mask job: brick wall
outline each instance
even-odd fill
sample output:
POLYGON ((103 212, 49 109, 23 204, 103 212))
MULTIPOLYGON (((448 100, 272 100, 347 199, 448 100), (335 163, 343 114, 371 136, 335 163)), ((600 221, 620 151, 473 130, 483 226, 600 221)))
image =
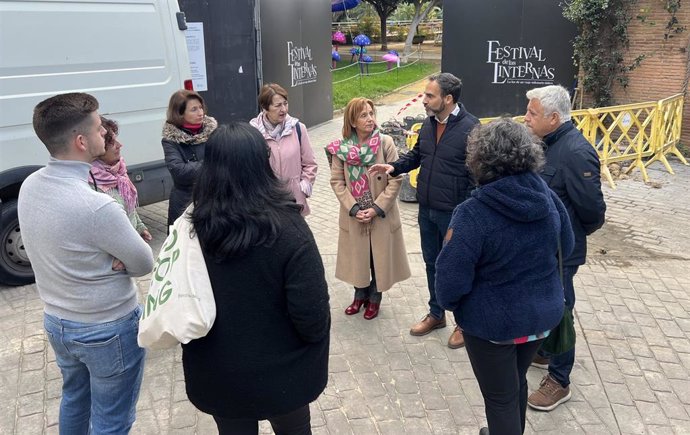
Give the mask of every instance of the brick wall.
MULTIPOLYGON (((639 0, 633 8, 632 15, 647 14, 646 24, 636 18, 632 19, 628 27, 630 43, 626 60, 629 65, 639 54, 647 55, 638 68, 629 73, 629 85, 624 89, 618 84, 614 89, 614 104, 622 104, 658 100, 684 91, 683 87, 688 71, 688 52, 690 40, 690 2, 683 2, 676 16, 680 25, 688 27, 684 32, 664 41, 665 27, 671 15, 662 7, 664 2, 657 0, 639 0)), ((681 142, 686 145, 690 145, 690 98, 686 96, 681 142)))

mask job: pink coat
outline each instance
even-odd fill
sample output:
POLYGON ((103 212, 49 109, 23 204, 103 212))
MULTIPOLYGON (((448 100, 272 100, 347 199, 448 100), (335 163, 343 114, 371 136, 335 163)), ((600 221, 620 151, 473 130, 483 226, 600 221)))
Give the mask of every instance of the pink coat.
POLYGON ((300 187, 300 180, 306 180, 312 187, 315 181, 317 170, 317 165, 305 124, 300 123, 301 135, 301 145, 294 125, 299 121, 288 116, 285 122, 287 124, 277 142, 265 130, 260 116, 251 120, 250 124, 258 129, 264 136, 271 150, 270 161, 271 166, 277 177, 287 183, 297 202, 303 206, 302 215, 307 216, 310 212, 305 194, 300 187))

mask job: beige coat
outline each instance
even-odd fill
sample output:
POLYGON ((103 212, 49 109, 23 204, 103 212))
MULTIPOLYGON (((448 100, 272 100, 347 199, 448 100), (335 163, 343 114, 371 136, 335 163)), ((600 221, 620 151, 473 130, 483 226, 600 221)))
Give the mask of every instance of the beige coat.
MULTIPOLYGON (((374 218, 370 236, 362 230, 362 225, 353 217, 349 217, 349 212, 357 202, 350 192, 350 184, 347 174, 347 164, 333 155, 331 171, 331 186, 340 203, 338 250, 335 277, 356 287, 368 287, 370 283, 370 253, 373 256, 378 291, 387 291, 394 284, 411 277, 397 203, 397 196, 402 184, 402 177, 391 177, 385 174, 369 176, 369 185, 375 204, 385 212, 385 219, 378 216, 374 218)), ((386 163, 398 160, 398 154, 391 136, 382 135, 382 145, 378 150, 375 163, 386 163)))

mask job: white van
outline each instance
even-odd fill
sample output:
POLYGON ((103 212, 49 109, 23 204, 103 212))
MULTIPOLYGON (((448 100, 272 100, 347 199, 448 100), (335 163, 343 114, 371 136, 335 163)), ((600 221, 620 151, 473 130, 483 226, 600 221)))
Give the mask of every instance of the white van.
POLYGON ((95 96, 100 104, 99 112, 119 122, 120 140, 131 178, 137 187, 141 206, 167 198, 171 187, 170 177, 164 163, 161 142, 161 132, 170 95, 181 88, 191 89, 192 83, 184 32, 186 24, 176 0, 0 0, 0 282, 11 285, 17 285, 33 282, 33 273, 23 246, 17 218, 17 194, 24 179, 47 162, 50 154, 35 135, 32 126, 33 109, 37 103, 53 95, 69 92, 86 92, 95 96))

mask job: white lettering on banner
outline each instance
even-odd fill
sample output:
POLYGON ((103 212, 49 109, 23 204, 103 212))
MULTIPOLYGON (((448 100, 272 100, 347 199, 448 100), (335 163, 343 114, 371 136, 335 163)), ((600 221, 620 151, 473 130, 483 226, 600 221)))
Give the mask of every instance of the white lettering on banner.
POLYGON ((529 47, 514 47, 507 45, 501 45, 500 41, 496 40, 488 40, 488 58, 487 63, 493 64, 493 69, 492 84, 520 84, 545 85, 554 84, 555 68, 548 65, 546 57, 542 49, 535 46, 529 47))
POLYGON ((317 67, 313 63, 311 48, 308 46, 300 47, 296 47, 292 41, 287 41, 287 62, 291 69, 291 87, 294 87, 310 83, 316 82, 317 78, 317 67))

